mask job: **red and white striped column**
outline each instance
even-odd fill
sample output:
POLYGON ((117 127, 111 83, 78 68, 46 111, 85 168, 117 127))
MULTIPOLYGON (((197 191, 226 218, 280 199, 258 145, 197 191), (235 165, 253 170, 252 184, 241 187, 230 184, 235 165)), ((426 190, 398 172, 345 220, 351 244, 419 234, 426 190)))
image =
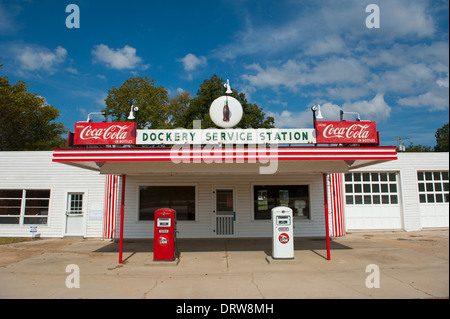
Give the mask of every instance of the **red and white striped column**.
POLYGON ((336 237, 345 236, 346 232, 344 221, 344 202, 345 198, 343 181, 344 179, 344 175, 340 173, 336 173, 334 174, 329 174, 329 194, 330 202, 329 206, 330 226, 331 237, 336 237))
POLYGON ((119 175, 107 175, 105 185, 105 206, 104 215, 103 238, 106 239, 115 239, 116 235, 116 219, 118 203, 119 187, 119 175))

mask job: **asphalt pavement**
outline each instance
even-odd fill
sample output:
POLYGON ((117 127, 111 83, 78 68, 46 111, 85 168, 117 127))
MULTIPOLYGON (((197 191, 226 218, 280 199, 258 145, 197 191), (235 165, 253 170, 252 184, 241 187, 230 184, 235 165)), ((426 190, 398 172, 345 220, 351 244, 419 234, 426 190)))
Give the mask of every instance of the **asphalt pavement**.
POLYGON ((193 239, 178 239, 179 258, 174 262, 153 262, 153 240, 126 240, 124 244, 123 263, 118 265, 118 243, 99 239, 66 238, 62 239, 39 239, 0 246, 0 299, 47 299, 178 299, 182 305, 182 300, 197 299, 218 299, 222 300, 247 299, 364 299, 437 299, 449 297, 449 229, 440 229, 415 232, 356 232, 331 240, 331 260, 326 260, 326 243, 324 238, 295 238, 295 260, 272 260, 271 255, 271 238, 193 239))

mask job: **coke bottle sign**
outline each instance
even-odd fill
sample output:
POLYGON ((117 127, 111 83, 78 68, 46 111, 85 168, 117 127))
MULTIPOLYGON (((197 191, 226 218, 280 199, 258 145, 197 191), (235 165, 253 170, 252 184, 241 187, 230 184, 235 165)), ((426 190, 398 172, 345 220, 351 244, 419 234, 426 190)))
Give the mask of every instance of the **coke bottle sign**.
POLYGON ((99 122, 95 123, 76 123, 74 133, 74 145, 98 145, 129 144, 135 144, 136 140, 136 124, 133 122, 99 122))
POLYGON ((316 143, 345 144, 378 144, 378 135, 376 129, 376 123, 368 121, 356 121, 352 122, 344 121, 315 121, 316 135, 316 143))

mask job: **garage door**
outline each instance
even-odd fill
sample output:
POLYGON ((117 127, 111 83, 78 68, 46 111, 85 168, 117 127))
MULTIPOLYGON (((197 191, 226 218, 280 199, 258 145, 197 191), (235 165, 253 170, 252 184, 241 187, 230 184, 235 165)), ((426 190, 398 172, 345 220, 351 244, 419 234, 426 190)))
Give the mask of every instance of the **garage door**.
POLYGON ((345 174, 345 198, 346 204, 345 211, 347 230, 368 229, 401 229, 402 225, 401 220, 400 197, 398 192, 399 188, 398 183, 398 176, 397 172, 357 172, 345 174))

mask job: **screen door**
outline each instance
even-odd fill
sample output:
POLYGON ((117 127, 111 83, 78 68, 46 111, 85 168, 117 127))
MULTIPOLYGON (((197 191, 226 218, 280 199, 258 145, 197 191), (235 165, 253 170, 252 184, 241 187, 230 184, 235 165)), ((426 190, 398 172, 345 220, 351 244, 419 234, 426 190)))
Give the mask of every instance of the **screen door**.
POLYGON ((214 209, 215 219, 215 230, 216 236, 227 237, 231 237, 235 235, 235 221, 236 219, 234 203, 234 189, 215 189, 215 205, 214 209))

